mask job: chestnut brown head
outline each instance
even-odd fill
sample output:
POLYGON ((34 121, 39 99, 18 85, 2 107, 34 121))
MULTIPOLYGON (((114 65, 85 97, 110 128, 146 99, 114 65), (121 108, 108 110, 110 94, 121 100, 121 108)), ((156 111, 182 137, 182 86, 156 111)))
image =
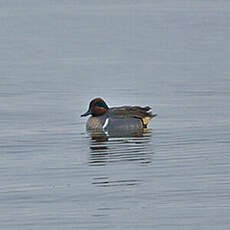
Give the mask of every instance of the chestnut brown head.
POLYGON ((106 113, 109 108, 108 106, 102 98, 96 98, 94 99, 90 102, 89 107, 87 112, 81 115, 81 117, 90 115, 95 116, 100 116, 106 113))

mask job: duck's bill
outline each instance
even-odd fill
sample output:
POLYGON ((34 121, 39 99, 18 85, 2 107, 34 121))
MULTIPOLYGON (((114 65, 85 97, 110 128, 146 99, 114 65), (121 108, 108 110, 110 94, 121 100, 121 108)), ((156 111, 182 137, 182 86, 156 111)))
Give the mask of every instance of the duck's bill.
POLYGON ((90 110, 87 111, 87 112, 81 115, 81 117, 87 116, 91 114, 90 110))

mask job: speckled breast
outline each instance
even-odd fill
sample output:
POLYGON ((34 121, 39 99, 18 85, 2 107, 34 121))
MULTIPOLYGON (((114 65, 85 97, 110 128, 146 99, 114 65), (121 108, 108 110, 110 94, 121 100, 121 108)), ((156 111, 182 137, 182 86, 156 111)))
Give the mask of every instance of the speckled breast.
POLYGON ((105 122, 105 118, 103 117, 93 117, 93 116, 89 118, 86 124, 86 129, 89 130, 96 130, 100 131, 103 130, 103 123, 105 122))

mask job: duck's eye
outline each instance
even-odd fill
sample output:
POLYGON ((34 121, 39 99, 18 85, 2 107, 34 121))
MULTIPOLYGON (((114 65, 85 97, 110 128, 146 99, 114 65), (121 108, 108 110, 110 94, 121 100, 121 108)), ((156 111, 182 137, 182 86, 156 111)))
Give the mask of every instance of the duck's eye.
POLYGON ((104 101, 98 101, 96 104, 96 106, 101 107, 108 109, 108 107, 104 101))

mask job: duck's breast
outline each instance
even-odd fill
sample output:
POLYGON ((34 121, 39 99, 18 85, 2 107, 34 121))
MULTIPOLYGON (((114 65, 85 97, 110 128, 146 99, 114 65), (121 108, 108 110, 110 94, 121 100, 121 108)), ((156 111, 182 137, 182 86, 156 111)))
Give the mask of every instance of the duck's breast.
POLYGON ((86 124, 86 129, 89 130, 101 130, 103 129, 103 125, 105 121, 105 117, 103 116, 95 117, 93 116, 89 118, 86 124))

